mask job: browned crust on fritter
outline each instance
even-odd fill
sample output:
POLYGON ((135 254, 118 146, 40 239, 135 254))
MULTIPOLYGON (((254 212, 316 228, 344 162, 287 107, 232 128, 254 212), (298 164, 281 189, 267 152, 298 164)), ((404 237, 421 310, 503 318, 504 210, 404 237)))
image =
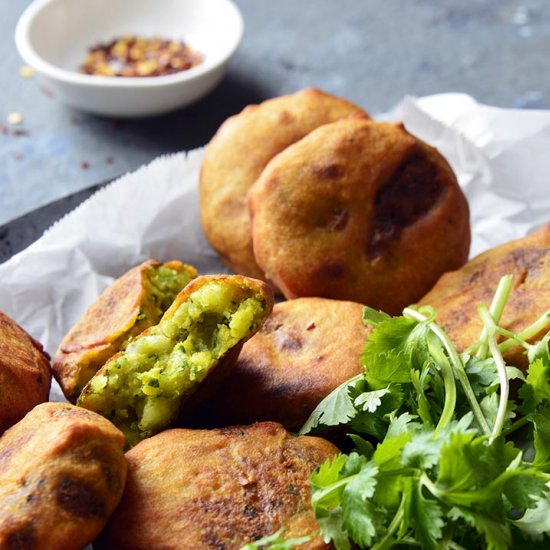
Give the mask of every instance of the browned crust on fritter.
POLYGON ((51 381, 51 372, 49 356, 43 349, 42 345, 33 338, 11 318, 0 311, 0 434, 24 417, 34 406, 48 400, 51 381))
POLYGON ((436 150, 409 134, 401 124, 374 122, 358 116, 323 125, 273 158, 249 192, 254 250, 258 264, 286 297, 317 296, 355 301, 395 314, 427 292, 443 272, 460 267, 467 259, 470 241, 469 211, 467 202, 448 163, 436 150))
MULTIPOLYGON (((93 374, 93 370, 88 372, 90 361, 103 363, 119 351, 120 339, 132 329, 136 323, 146 294, 144 284, 145 275, 149 267, 162 265, 158 260, 150 259, 131 269, 106 288, 64 338, 54 356, 53 372, 65 395, 70 401, 75 402, 83 386, 93 374)), ((170 262, 166 264, 169 268, 177 265, 185 269, 194 269, 179 262, 170 262)))
MULTIPOLYGON (((500 278, 505 275, 513 275, 513 289, 501 319, 502 326, 518 333, 533 323, 550 308, 550 223, 526 237, 509 242, 480 254, 458 270, 443 275, 431 291, 420 300, 420 304, 433 306, 437 313, 437 321, 441 324, 461 352, 478 339, 482 330, 482 323, 477 313, 477 305, 483 303, 490 306, 500 278)), ((526 367, 528 360, 519 346, 506 353, 505 357, 510 364, 526 367)))
POLYGON ((225 121, 207 146, 200 177, 201 218, 206 237, 225 263, 235 272, 257 278, 263 278, 263 272, 257 266, 253 253, 246 199, 247 192, 267 164, 275 155, 319 126, 354 113, 367 114, 357 105, 314 88, 307 88, 292 94, 271 99, 257 105, 249 105, 240 113, 231 117, 225 121))
POLYGON ((290 431, 298 431, 319 402, 334 389, 350 378, 362 372, 359 360, 370 329, 362 321, 363 305, 354 302, 340 301, 321 298, 301 298, 276 304, 271 314, 257 334, 245 344, 231 373, 221 389, 205 406, 202 420, 207 420, 212 425, 219 426, 269 420, 279 422, 290 431))
POLYGON ((80 550, 98 535, 121 497, 126 477, 126 463, 123 451, 124 435, 100 415, 67 404, 57 403, 45 403, 36 407, 23 420, 6 432, 0 439, 0 548, 8 550, 80 550))
MULTIPOLYGON (((310 473, 339 450, 321 438, 291 436, 277 423, 262 423, 218 430, 169 430, 142 442, 126 454, 129 466, 128 480, 122 501, 105 530, 100 547, 134 550, 156 549, 169 550, 192 548, 196 550, 218 549, 231 550, 240 548, 243 544, 272 533, 283 526, 287 526, 286 537, 306 535, 320 531, 310 505, 310 473)), ((308 550, 328 548, 318 536, 302 548, 308 550)))

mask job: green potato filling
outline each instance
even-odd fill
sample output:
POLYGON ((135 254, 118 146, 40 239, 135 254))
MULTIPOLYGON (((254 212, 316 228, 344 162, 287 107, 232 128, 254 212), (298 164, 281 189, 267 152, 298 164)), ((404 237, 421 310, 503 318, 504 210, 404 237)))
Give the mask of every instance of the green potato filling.
POLYGON ((141 440, 161 430, 175 418, 184 398, 195 390, 226 352, 256 330, 266 304, 261 298, 251 295, 253 291, 218 281, 210 281, 192 293, 186 301, 179 305, 172 316, 163 319, 146 334, 130 342, 122 354, 110 361, 91 381, 79 402, 81 406, 96 411, 109 419, 126 434, 128 446, 132 446, 141 440))
POLYGON ((170 306, 179 292, 190 282, 193 277, 192 273, 186 268, 178 270, 163 265, 158 266, 149 266, 145 272, 144 281, 144 299, 136 323, 129 334, 125 335, 121 347, 124 347, 132 337, 134 337, 150 326, 157 324, 164 313, 170 306))
POLYGON ((194 272, 186 267, 180 270, 162 265, 151 265, 146 269, 143 280, 144 296, 136 322, 126 331, 111 343, 109 347, 102 352, 86 357, 81 360, 75 392, 77 396, 94 375, 112 355, 125 348, 130 341, 146 329, 158 323, 164 313, 170 306, 179 292, 194 278, 194 272))

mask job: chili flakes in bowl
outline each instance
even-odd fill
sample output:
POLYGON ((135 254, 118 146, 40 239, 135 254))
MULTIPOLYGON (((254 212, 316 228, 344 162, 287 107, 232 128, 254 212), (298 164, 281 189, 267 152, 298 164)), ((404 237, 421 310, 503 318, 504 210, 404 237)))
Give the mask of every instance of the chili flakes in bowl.
POLYGON ((200 64, 203 60, 203 56, 181 41, 176 41, 164 39, 158 37, 148 38, 132 35, 126 35, 104 44, 100 44, 91 48, 88 55, 80 69, 82 73, 91 75, 123 77, 147 77, 168 75, 187 70, 200 64))

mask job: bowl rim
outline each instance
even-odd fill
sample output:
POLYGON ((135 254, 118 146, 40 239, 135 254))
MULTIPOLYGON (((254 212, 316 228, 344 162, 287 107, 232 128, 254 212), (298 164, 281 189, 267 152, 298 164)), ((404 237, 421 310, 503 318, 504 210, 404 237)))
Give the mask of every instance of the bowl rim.
POLYGON ((64 0, 34 0, 23 12, 18 20, 15 31, 15 42, 19 53, 25 62, 39 73, 64 83, 103 88, 155 88, 174 85, 193 80, 214 71, 225 64, 233 55, 237 49, 242 39, 244 31, 244 20, 238 6, 231 0, 216 0, 226 4, 233 10, 236 17, 235 36, 231 45, 214 63, 205 62, 184 71, 168 75, 145 77, 119 77, 92 75, 80 73, 62 68, 45 60, 31 44, 29 37, 29 30, 32 23, 45 7, 49 4, 64 0))

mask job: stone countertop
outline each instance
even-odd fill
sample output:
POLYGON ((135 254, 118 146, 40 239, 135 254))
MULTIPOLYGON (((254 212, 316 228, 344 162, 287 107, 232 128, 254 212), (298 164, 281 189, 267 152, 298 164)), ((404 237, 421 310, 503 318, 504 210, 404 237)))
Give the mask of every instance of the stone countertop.
POLYGON ((550 78, 547 71, 550 48, 550 3, 546 0, 387 0, 303 0, 299 1, 236 0, 245 20, 245 35, 224 81, 208 96, 192 106, 164 116, 138 120, 117 120, 87 115, 64 106, 35 78, 23 78, 18 71, 22 64, 13 41, 15 24, 29 0, 12 0, 4 3, 0 20, 0 82, 0 225, 42 206, 132 170, 161 154, 204 146, 224 119, 246 105, 312 85, 352 100, 372 113, 386 111, 406 95, 424 95, 452 91, 469 93, 483 103, 507 107, 550 108, 550 78), (24 121, 15 127, 7 123, 9 113, 20 112, 24 121))

